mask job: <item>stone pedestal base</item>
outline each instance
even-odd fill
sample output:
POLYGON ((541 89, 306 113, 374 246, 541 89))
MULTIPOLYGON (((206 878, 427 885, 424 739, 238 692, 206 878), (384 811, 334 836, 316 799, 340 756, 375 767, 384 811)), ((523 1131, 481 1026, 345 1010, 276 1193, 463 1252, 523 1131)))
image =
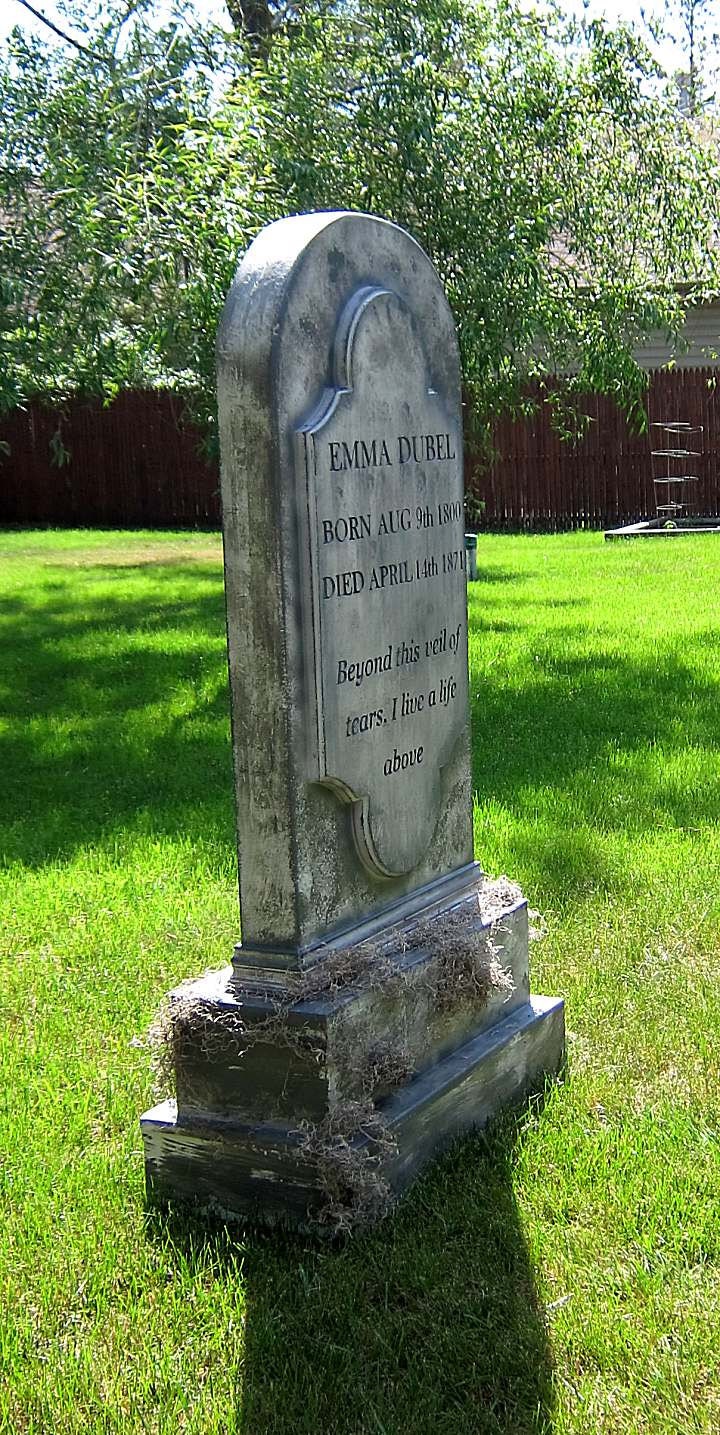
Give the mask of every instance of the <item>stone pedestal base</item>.
POLYGON ((336 954, 283 993, 239 987, 230 967, 173 991, 158 1030, 175 1082, 177 1101, 166 1101, 142 1116, 148 1194, 153 1201, 190 1201, 225 1218, 340 1230, 381 1216, 432 1155, 458 1133, 481 1126, 502 1108, 521 1099, 561 1065, 564 1047, 563 1001, 529 995, 527 907, 518 891, 482 880, 462 902, 407 929, 336 954))

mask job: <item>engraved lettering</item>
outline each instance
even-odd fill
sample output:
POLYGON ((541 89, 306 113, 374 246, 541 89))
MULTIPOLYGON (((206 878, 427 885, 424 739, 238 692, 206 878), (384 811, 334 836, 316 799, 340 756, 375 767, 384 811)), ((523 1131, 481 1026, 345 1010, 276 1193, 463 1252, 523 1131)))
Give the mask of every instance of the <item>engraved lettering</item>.
POLYGON ((419 657, 419 645, 415 642, 409 642, 407 643, 403 640, 398 646, 396 652, 396 663, 398 667, 409 663, 413 663, 417 661, 419 657))
POLYGON ((387 721, 383 708, 360 714, 351 714, 346 720, 346 734, 348 738, 361 735, 372 731, 381 726, 386 725, 387 721))
POLYGON ((409 568, 408 559, 399 563, 381 564, 373 568, 369 585, 370 592, 387 587, 399 586, 406 583, 414 582, 414 577, 409 568))
POLYGON ((366 677, 389 671, 392 665, 392 643, 384 654, 356 661, 349 661, 345 659, 338 659, 337 684, 340 685, 346 682, 353 683, 359 687, 366 677))
POLYGON ((349 541, 357 541, 371 536, 370 513, 355 515, 341 516, 334 520, 322 519, 323 537, 323 543, 336 542, 343 543, 349 541))
POLYGON ((457 572, 465 572, 466 564, 466 556, 465 549, 463 548, 442 555, 443 573, 457 572))
POLYGON ((322 580, 324 599, 346 597, 355 595, 363 590, 365 585, 365 578, 361 570, 348 570, 340 574, 324 576, 322 580))
POLYGON ((456 454, 449 433, 403 435, 399 435, 397 441, 398 463, 402 465, 412 459, 417 463, 455 460, 456 454))
POLYGON ((386 439, 374 439, 367 441, 361 437, 350 441, 330 441, 328 445, 330 456, 330 472, 370 469, 393 465, 386 439))
POLYGON ((386 759, 383 769, 385 775, 389 776, 422 763, 425 748, 421 745, 416 748, 399 753, 397 747, 395 747, 391 758, 386 759))
POLYGON ((411 508, 401 508, 382 513, 378 527, 378 536, 390 534, 396 534, 402 531, 411 531, 411 508))

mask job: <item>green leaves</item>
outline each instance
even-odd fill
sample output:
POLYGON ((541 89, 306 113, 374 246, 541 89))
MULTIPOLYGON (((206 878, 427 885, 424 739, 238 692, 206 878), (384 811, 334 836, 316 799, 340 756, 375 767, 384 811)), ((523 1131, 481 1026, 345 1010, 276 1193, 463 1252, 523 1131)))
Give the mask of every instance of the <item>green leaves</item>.
POLYGON ((103 25, 103 46, 116 54, 113 70, 14 34, 0 69, 0 100, 8 121, 9 142, 0 169, 0 268, 5 278, 0 315, 1 356, 0 409, 38 393, 57 401, 76 388, 112 395, 121 386, 167 383, 194 391, 212 385, 212 329, 236 255, 249 237, 247 209, 241 199, 252 191, 253 171, 235 125, 220 120, 207 67, 209 36, 204 37, 201 65, 196 59, 191 28, 153 28, 141 9, 127 26, 127 9, 115 6, 114 22, 103 25), (226 198, 230 188, 241 200, 231 211, 226 198))
POLYGON ((0 409, 39 393, 55 400, 78 388, 111 394, 124 385, 168 384, 185 393, 211 437, 214 420, 214 340, 219 313, 239 256, 263 224, 282 214, 317 208, 354 208, 382 214, 407 227, 433 256, 458 321, 465 380, 481 422, 500 409, 520 405, 524 380, 547 371, 568 373, 570 391, 588 387, 610 391, 639 419, 644 379, 631 359, 632 346, 650 329, 676 330, 683 312, 677 284, 714 284, 713 229, 720 189, 716 161, 660 92, 654 63, 637 35, 594 23, 581 46, 556 13, 527 14, 518 0, 419 0, 309 2, 289 12, 272 39, 251 54, 243 37, 201 25, 187 5, 169 21, 158 18, 150 2, 128 11, 117 3, 81 30, 90 47, 114 58, 111 66, 15 33, 0 61, 0 104, 8 122, 0 178, 0 409))
POLYGON ((317 27, 298 31, 271 56, 264 93, 273 122, 273 157, 295 208, 346 206, 375 209, 409 228, 431 253, 451 298, 459 326, 465 378, 483 415, 517 403, 524 378, 549 369, 572 373, 574 386, 604 387, 636 412, 644 379, 631 360, 631 346, 647 328, 675 329, 682 313, 675 285, 707 270, 717 190, 717 168, 657 91, 655 65, 641 41, 626 30, 591 25, 585 50, 573 48, 556 20, 548 39, 545 25, 510 0, 492 5, 414 3, 410 6, 365 4, 355 27, 341 11, 317 27))

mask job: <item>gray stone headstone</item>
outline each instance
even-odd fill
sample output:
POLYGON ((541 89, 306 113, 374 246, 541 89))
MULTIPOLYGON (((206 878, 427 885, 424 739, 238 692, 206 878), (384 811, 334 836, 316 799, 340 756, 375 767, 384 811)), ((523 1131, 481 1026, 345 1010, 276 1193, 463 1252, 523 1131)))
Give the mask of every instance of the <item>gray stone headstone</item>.
POLYGON ((520 1097, 563 1060, 563 1002, 529 995, 527 903, 508 879, 489 882, 473 860, 460 377, 454 324, 437 273, 410 235, 381 219, 343 213, 302 216, 273 224, 250 246, 227 301, 219 341, 219 401, 228 637, 243 937, 231 964, 173 991, 161 1023, 176 1094, 142 1116, 148 1191, 154 1200, 188 1200, 227 1216, 342 1229, 379 1217, 439 1147, 520 1097))
POLYGON ((385 911, 441 900, 448 887, 473 880, 468 721, 466 579, 459 360, 453 319, 437 274, 421 249, 404 231, 380 219, 342 212, 282 220, 265 230, 247 252, 228 299, 219 339, 219 394, 227 599, 237 799, 243 944, 238 962, 268 968, 300 965, 385 911))

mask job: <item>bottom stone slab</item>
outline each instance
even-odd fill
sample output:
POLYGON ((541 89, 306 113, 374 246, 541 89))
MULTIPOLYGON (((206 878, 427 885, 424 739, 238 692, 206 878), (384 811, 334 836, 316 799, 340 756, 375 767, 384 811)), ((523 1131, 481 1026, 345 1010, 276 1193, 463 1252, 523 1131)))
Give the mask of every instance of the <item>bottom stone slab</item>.
POLYGON ((558 998, 534 997, 471 1039, 372 1109, 351 1103, 332 1112, 325 1122, 294 1129, 280 1123, 245 1124, 195 1115, 179 1118, 173 1102, 164 1102, 141 1117, 148 1196, 150 1202, 191 1204, 225 1219, 264 1224, 285 1224, 301 1229, 344 1229, 378 1218, 407 1187, 420 1169, 456 1135, 484 1126, 494 1115, 538 1089, 544 1077, 558 1072, 564 1059, 564 1003, 558 998))

